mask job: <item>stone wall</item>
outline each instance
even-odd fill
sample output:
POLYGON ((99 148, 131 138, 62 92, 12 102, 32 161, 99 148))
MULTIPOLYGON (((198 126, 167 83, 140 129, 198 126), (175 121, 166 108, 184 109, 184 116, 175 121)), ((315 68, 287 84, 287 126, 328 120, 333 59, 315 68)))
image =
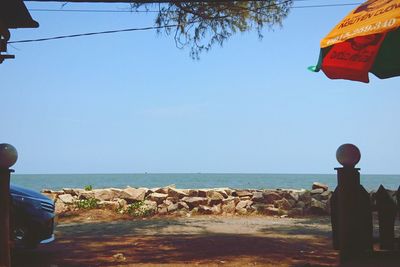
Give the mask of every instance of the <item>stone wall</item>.
POLYGON ((128 187, 124 189, 114 188, 86 190, 65 188, 59 191, 43 190, 42 193, 53 199, 56 206, 56 213, 59 214, 84 207, 78 203, 95 203, 97 207, 111 209, 123 213, 136 209, 140 212, 134 214, 147 214, 165 215, 170 214, 187 216, 199 214, 231 215, 235 214, 242 215, 259 214, 283 216, 300 216, 313 214, 320 215, 328 215, 330 211, 330 198, 332 193, 327 186, 319 183, 313 183, 311 190, 305 190, 281 189, 269 190, 219 188, 209 189, 178 189, 173 185, 160 188, 136 188, 128 187))

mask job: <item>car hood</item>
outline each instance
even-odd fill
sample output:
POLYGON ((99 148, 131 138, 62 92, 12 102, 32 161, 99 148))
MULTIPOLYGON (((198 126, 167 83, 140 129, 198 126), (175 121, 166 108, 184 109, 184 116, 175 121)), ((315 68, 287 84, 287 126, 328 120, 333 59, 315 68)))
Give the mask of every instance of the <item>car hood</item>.
POLYGON ((35 191, 25 188, 11 184, 10 187, 10 193, 14 195, 17 195, 27 197, 35 198, 37 199, 49 201, 50 199, 47 197, 35 191))

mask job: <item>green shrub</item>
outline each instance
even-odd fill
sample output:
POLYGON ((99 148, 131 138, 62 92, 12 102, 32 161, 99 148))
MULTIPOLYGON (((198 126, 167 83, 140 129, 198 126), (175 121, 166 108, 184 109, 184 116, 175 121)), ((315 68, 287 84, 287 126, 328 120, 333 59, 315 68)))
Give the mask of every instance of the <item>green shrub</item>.
POLYGON ((126 208, 125 213, 135 217, 143 217, 150 216, 154 214, 154 210, 145 205, 144 206, 144 201, 139 201, 128 205, 126 208))
POLYGON ((84 188, 85 191, 91 191, 93 189, 92 185, 86 185, 84 188))
POLYGON ((93 209, 98 207, 98 200, 94 198, 88 198, 90 199, 79 200, 75 202, 76 207, 80 209, 93 209))

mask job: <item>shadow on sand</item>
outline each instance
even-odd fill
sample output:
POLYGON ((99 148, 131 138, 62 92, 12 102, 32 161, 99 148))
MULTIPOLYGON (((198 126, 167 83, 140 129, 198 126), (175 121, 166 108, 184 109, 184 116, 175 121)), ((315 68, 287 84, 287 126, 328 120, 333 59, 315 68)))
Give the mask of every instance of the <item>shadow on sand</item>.
MULTIPOLYGON (((279 234, 286 234, 285 238, 265 235, 262 229, 259 234, 222 233, 210 232, 203 226, 207 221, 198 224, 190 225, 184 220, 163 220, 127 221, 81 224, 71 224, 58 227, 58 238, 56 242, 50 245, 42 246, 35 250, 15 250, 12 257, 13 266, 38 266, 42 267, 71 266, 135 266, 139 264, 148 264, 193 265, 198 264, 236 266, 252 264, 283 266, 331 266, 336 264, 337 253, 330 248, 330 241, 325 232, 318 238, 319 232, 313 232, 309 238, 294 238, 289 227, 282 227, 279 234), (168 227, 183 229, 176 234, 165 232, 160 233, 160 229, 168 229, 168 227), (113 254, 123 253, 123 258, 113 258, 113 254)), ((274 231, 280 229, 276 225, 274 231)))

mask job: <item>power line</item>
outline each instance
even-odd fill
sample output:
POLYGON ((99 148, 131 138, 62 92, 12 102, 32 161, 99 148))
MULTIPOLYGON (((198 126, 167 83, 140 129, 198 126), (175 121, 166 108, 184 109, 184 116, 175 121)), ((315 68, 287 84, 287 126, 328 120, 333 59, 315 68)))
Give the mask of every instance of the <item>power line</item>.
MULTIPOLYGON (((167 28, 172 28, 180 26, 180 24, 174 24, 176 25, 155 26, 139 28, 133 28, 114 30, 95 32, 77 34, 67 35, 58 36, 45 38, 33 39, 22 40, 12 41, 8 42, 8 44, 24 43, 37 42, 47 41, 52 40, 56 40, 69 38, 73 38, 87 36, 99 35, 104 34, 108 34, 125 32, 140 31, 153 30, 167 28)), ((193 22, 191 23, 186 23, 188 24, 192 24, 197 22, 193 22)))

